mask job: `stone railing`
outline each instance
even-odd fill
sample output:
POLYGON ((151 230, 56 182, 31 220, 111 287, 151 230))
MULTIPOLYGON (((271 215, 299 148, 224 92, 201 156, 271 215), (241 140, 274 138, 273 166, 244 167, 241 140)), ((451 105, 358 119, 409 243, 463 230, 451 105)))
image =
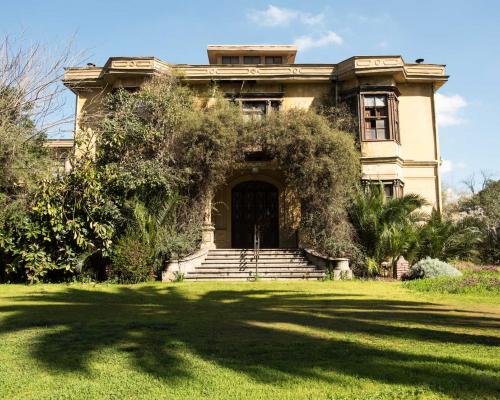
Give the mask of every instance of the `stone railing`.
POLYGON ((333 272, 333 280, 348 279, 352 279, 353 275, 352 271, 349 265, 349 258, 332 258, 324 256, 310 249, 303 249, 306 257, 309 261, 318 267, 333 272))
POLYGON ((181 259, 178 259, 174 257, 165 265, 165 269, 162 271, 162 282, 167 282, 176 280, 177 275, 184 275, 187 273, 192 272, 203 263, 207 255, 210 248, 204 247, 199 250, 191 255, 181 259))

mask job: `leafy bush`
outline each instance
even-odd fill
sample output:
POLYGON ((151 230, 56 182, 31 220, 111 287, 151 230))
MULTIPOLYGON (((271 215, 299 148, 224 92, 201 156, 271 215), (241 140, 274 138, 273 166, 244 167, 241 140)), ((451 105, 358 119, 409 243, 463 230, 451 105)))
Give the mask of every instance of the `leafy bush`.
MULTIPOLYGON (((323 254, 336 257, 343 256, 357 258, 359 252, 354 242, 352 228, 348 221, 346 209, 354 193, 359 180, 360 156, 353 136, 337 129, 334 123, 325 116, 312 111, 294 109, 272 114, 249 127, 250 134, 247 139, 251 145, 261 148, 263 152, 276 162, 288 185, 300 203, 300 240, 302 246, 312 248, 323 254)), ((338 114, 331 112, 327 115, 332 118, 340 118, 338 114)), ((345 109, 341 114, 346 118, 350 116, 345 109)))
POLYGON ((151 257, 151 252, 148 244, 142 240, 140 236, 134 234, 130 232, 120 237, 114 248, 112 259, 112 266, 109 272, 109 279, 122 283, 136 283, 152 280, 156 277, 156 272, 151 257))
POLYGON ((461 272, 451 265, 445 262, 428 257, 421 260, 415 264, 410 268, 409 274, 409 278, 413 279, 420 278, 434 278, 442 276, 454 277, 463 275, 461 272))
POLYGON ((453 277, 443 276, 432 279, 420 279, 404 282, 404 286, 410 289, 422 292, 428 292, 448 294, 472 294, 495 295, 500 295, 500 275, 498 271, 486 270, 464 272, 463 276, 459 276, 453 277))
POLYGON ((112 263, 109 269, 111 278, 124 283, 135 283, 152 279, 159 274, 166 260, 173 255, 186 255, 199 243, 200 233, 194 224, 189 226, 195 230, 184 229, 182 225, 177 222, 177 209, 182 199, 178 196, 172 196, 154 207, 154 211, 148 210, 143 202, 136 200, 132 201, 128 205, 132 212, 132 216, 128 219, 126 231, 118 240, 111 257, 112 263))
POLYGON ((28 210, 21 217, 11 219, 5 224, 0 243, 3 250, 9 258, 8 275, 15 278, 23 277, 32 283, 43 279, 60 280, 79 272, 86 259, 93 254, 99 254, 106 258, 110 253, 115 227, 115 223, 119 218, 119 211, 114 202, 106 195, 99 175, 92 163, 82 159, 71 173, 42 180, 38 188, 31 196, 28 210))

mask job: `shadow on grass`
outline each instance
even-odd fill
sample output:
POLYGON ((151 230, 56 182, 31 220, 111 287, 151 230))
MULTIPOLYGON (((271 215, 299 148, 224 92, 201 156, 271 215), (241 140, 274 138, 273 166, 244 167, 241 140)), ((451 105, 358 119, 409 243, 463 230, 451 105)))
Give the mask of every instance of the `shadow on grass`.
POLYGON ((497 397, 499 393, 498 370, 485 363, 469 361, 458 357, 431 356, 405 352, 386 345, 393 342, 408 340, 423 343, 499 346, 498 336, 479 334, 481 328, 500 328, 500 320, 458 310, 450 311, 433 304, 419 302, 369 299, 354 294, 337 296, 333 294, 317 295, 301 292, 269 290, 224 290, 200 291, 201 297, 186 297, 182 285, 165 287, 154 286, 137 288, 117 287, 114 293, 71 288, 57 293, 43 293, 14 299, 11 306, 0 307, 0 313, 11 312, 0 325, 0 334, 38 327, 51 329, 40 335, 33 345, 33 356, 53 370, 88 372, 88 362, 101 350, 112 348, 129 354, 137 369, 173 383, 190 377, 190 368, 181 356, 187 351, 203 359, 245 374, 260 382, 284 383, 293 376, 309 377, 329 383, 334 383, 334 373, 370 379, 382 383, 421 386, 457 398, 497 397), (370 344, 370 340, 384 341, 385 350, 370 344), (360 335, 371 339, 361 343, 360 335), (463 333, 470 328, 474 333, 463 333))

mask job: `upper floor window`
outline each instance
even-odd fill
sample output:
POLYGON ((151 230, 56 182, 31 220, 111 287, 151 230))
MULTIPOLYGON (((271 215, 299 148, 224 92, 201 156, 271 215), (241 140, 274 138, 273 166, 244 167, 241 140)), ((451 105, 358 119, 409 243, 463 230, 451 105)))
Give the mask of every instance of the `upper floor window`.
POLYGON ((363 99, 364 103, 364 132, 366 140, 389 140, 388 118, 387 95, 364 95, 363 99))
POLYGON ((268 64, 281 64, 283 63, 283 59, 282 56, 266 56, 265 59, 265 63, 268 64))
POLYGON ((270 113, 270 112, 277 111, 280 109, 281 102, 278 100, 242 100, 241 103, 243 113, 246 119, 259 119, 270 113))
POLYGON ((399 128, 398 101, 396 94, 390 91, 384 92, 372 92, 368 91, 360 94, 359 98, 360 110, 360 132, 362 140, 369 141, 376 141, 393 140, 400 142, 399 128))
POLYGON ((222 56, 221 62, 223 63, 221 64, 239 64, 239 56, 222 56))
POLYGON ((243 59, 243 63, 246 64, 260 64, 261 62, 261 57, 259 56, 244 56, 243 59))

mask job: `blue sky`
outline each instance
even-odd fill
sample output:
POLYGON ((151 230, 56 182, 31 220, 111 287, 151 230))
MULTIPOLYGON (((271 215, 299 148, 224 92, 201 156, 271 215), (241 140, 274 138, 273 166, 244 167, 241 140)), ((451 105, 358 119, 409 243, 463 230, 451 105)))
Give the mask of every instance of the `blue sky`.
POLYGON ((445 183, 459 190, 462 179, 482 169, 498 177, 500 173, 500 100, 500 48, 500 1, 494 1, 343 1, 187 1, 100 1, 90 0, 75 2, 52 0, 25 1, 3 1, 0 17, 0 33, 18 34, 22 32, 27 39, 57 45, 75 35, 75 50, 85 50, 89 61, 101 66, 109 56, 152 55, 173 63, 207 63, 206 44, 225 44, 296 43, 301 47, 296 62, 313 62, 334 63, 354 55, 381 54, 401 54, 408 63, 418 58, 424 58, 426 62, 446 64, 450 80, 439 92, 439 127, 441 150, 444 163, 442 176, 445 183))

